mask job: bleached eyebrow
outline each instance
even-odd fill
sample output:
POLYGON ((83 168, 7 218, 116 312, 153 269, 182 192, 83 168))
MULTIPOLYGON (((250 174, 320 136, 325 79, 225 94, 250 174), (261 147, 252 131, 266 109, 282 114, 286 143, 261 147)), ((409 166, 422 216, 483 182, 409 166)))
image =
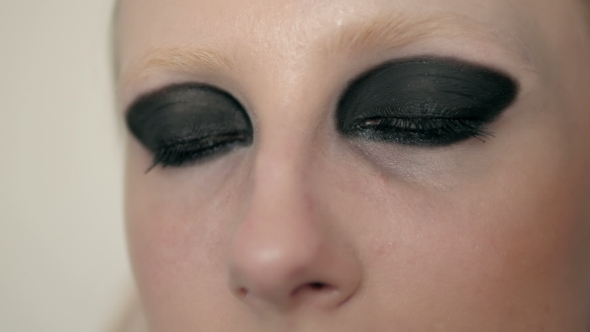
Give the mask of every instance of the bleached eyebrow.
POLYGON ((418 20, 410 18, 406 16, 398 15, 394 17, 388 15, 373 18, 370 20, 359 20, 348 24, 342 27, 338 32, 335 38, 330 38, 330 42, 325 44, 327 48, 335 50, 344 50, 348 49, 358 51, 364 51, 383 48, 384 46, 394 48, 402 46, 406 44, 426 37, 435 35, 440 31, 445 31, 448 35, 449 27, 456 28, 456 23, 448 17, 440 17, 440 16, 424 18, 418 20))
POLYGON ((518 39, 516 35, 501 32, 474 21, 468 17, 445 13, 426 16, 418 18, 400 13, 396 15, 384 15, 356 21, 343 26, 337 33, 335 37, 328 37, 323 46, 328 54, 347 50, 357 53, 369 52, 379 50, 401 48, 408 44, 428 38, 439 37, 445 37, 468 36, 490 41, 506 50, 524 67, 530 67, 530 51, 523 40, 518 39))
MULTIPOLYGON (((375 52, 379 50, 400 48, 408 44, 427 38, 440 36, 445 37, 452 37, 460 35, 467 35, 490 40, 502 45, 525 67, 530 67, 527 49, 523 42, 509 35, 499 35, 488 28, 472 21, 465 17, 443 14, 418 18, 401 14, 395 15, 386 15, 358 20, 344 25, 334 30, 327 31, 325 35, 315 40, 326 54, 375 52)), ((188 46, 169 48, 157 48, 146 51, 145 55, 121 73, 124 80, 136 78, 147 73, 153 69, 162 69, 175 72, 188 73, 198 71, 225 72, 231 72, 235 64, 217 47, 199 48, 188 46)))
POLYGON ((225 57, 221 51, 216 48, 175 47, 173 48, 157 48, 149 50, 139 61, 123 71, 121 76, 125 78, 135 77, 143 75, 154 69, 160 69, 172 71, 184 72, 197 70, 222 71, 232 71, 232 64, 227 57, 225 57))

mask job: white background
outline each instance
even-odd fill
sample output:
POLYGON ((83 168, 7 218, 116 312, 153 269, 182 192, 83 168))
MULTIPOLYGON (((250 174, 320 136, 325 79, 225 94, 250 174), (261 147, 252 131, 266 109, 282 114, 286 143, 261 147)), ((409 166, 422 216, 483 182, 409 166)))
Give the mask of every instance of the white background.
POLYGON ((68 332, 105 331, 118 311, 131 283, 124 242, 122 218, 122 187, 123 137, 120 120, 114 108, 108 49, 108 37, 112 0, 0 0, 0 332, 16 331, 68 332))

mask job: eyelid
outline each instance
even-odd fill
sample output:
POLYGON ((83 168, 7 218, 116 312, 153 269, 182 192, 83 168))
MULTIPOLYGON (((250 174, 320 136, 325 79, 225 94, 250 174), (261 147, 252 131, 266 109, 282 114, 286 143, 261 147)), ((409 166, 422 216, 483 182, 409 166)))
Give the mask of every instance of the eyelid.
MULTIPOLYGON (((439 65, 446 70, 452 69, 456 72, 465 70, 476 71, 483 75, 492 75, 503 79, 511 84, 511 90, 509 94, 514 96, 508 96, 511 102, 516 99, 520 90, 520 84, 513 76, 504 71, 455 58, 430 56, 421 56, 417 57, 405 58, 387 61, 376 66, 358 75, 348 83, 346 87, 340 95, 338 103, 338 109, 342 108, 346 98, 350 96, 351 91, 366 82, 367 79, 371 79, 373 76, 381 74, 386 70, 393 66, 399 66, 401 67, 410 65, 422 70, 423 65, 428 65, 434 63, 439 65)), ((420 76, 413 72, 410 72, 396 81, 388 83, 396 84, 400 81, 407 80, 409 77, 413 79, 420 76)), ((379 87, 380 90, 384 90, 384 87, 379 87)), ((426 77, 430 74, 421 75, 426 77)), ((456 76, 450 78, 457 79, 456 76)), ((401 87, 402 90, 407 87, 401 87)), ((474 87, 477 88, 476 84, 474 87)))
POLYGON ((400 143, 427 143, 429 138, 435 145, 467 137, 481 135, 484 125, 491 122, 513 103, 518 94, 519 85, 511 76, 490 68, 451 58, 419 57, 398 60, 384 63, 362 74, 349 84, 339 100, 336 121, 338 131, 347 136, 360 136, 373 139, 391 140, 400 143), (437 128, 420 129, 428 121, 442 121, 437 128), (379 125, 362 128, 359 124, 369 119, 374 122, 379 119, 379 125), (404 121, 411 121, 410 127, 401 124, 404 121), (389 123, 393 125, 385 126, 380 123, 389 123))
POLYGON ((339 102, 343 99, 347 92, 354 84, 373 73, 378 71, 382 68, 392 64, 429 61, 438 61, 450 63, 460 67, 461 66, 481 69, 483 71, 494 73, 505 76, 514 82, 517 91, 521 91, 521 84, 518 76, 510 73, 510 70, 507 70, 499 66, 478 63, 471 60, 467 60, 457 57, 441 56, 426 54, 428 55, 422 55, 406 57, 383 61, 364 70, 350 78, 340 93, 338 98, 339 102))
POLYGON ((252 140, 252 127, 248 116, 239 102, 228 93, 214 87, 189 83, 169 86, 139 98, 130 108, 126 118, 128 128, 143 145, 154 154, 154 164, 178 166, 184 163, 229 151, 229 146, 246 145, 252 140))
MULTIPOLYGON (((226 97, 242 107, 240 102, 231 94, 223 89, 215 86, 203 83, 193 82, 188 82, 184 83, 175 83, 169 84, 159 88, 151 90, 142 94, 135 98, 133 100, 126 108, 125 114, 127 114, 141 103, 151 99, 154 99, 172 90, 177 89, 192 89, 212 92, 226 97)), ((174 102, 170 102, 171 105, 174 102)))

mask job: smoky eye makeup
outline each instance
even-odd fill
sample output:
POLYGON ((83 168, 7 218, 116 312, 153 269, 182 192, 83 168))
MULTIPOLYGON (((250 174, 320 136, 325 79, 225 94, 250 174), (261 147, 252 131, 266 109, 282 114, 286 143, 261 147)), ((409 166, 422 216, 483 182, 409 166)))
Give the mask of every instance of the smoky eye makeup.
POLYGON ((252 127, 249 117, 239 102, 229 94, 217 88, 200 84, 190 83, 169 86, 141 97, 129 107, 126 117, 127 127, 140 143, 152 153, 154 157, 152 165, 148 171, 157 165, 168 166, 179 166, 209 159, 228 152, 238 147, 250 145, 252 141, 252 127))
POLYGON ((518 83, 508 75, 489 68, 449 58, 422 57, 395 61, 380 65, 353 81, 341 97, 336 114, 336 125, 339 132, 346 136, 405 145, 431 147, 446 146, 476 137, 483 141, 486 136, 491 136, 486 127, 513 103, 518 93, 518 83))

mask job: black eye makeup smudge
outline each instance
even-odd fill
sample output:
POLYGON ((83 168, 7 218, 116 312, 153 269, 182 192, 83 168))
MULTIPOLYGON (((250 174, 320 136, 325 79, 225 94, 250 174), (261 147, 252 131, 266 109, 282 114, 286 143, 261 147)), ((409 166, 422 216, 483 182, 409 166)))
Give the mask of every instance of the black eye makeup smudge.
POLYGON ((127 126, 130 131, 154 156, 153 164, 148 170, 159 164, 163 166, 180 166, 187 163, 201 160, 228 152, 236 147, 248 145, 252 142, 252 127, 248 116, 241 105, 231 95, 214 87, 193 83, 170 86, 140 98, 130 107, 126 117, 127 126))
POLYGON ((339 103, 336 118, 336 125, 339 132, 350 137, 359 137, 374 141, 383 141, 416 146, 445 146, 471 138, 486 136, 485 126, 492 122, 515 100, 518 90, 518 84, 507 75, 488 68, 448 58, 423 57, 396 61, 384 64, 368 72, 353 82, 343 95, 339 103))

